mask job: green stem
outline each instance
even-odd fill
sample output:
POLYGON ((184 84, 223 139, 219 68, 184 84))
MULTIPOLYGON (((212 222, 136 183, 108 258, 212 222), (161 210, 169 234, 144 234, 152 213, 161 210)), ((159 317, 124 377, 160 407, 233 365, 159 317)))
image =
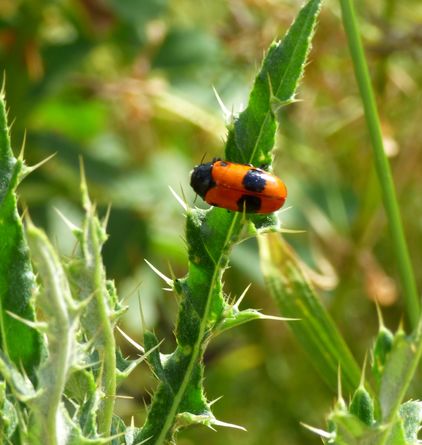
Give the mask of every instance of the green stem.
POLYGON ((344 28, 346 32, 357 81, 364 108, 366 121, 373 150, 374 160, 381 189, 383 201, 389 224, 393 246, 398 265, 398 270, 404 294, 405 309, 412 329, 416 328, 420 312, 420 305, 418 292, 403 228, 395 190, 389 163, 385 154, 380 123, 367 65, 357 23, 353 0, 340 0, 344 28))
POLYGON ((48 340, 48 358, 39 371, 40 396, 36 400, 33 407, 34 417, 33 426, 34 436, 30 435, 32 443, 54 445, 59 444, 62 433, 59 429, 58 421, 62 396, 71 364, 71 358, 74 353, 75 324, 70 314, 71 294, 65 274, 56 255, 45 234, 28 222, 27 235, 33 256, 38 266, 38 270, 44 282, 44 294, 38 295, 39 303, 49 320, 49 327, 46 333, 48 340))
POLYGON ((97 232, 96 219, 91 215, 89 221, 94 253, 94 288, 99 290, 96 293, 96 301, 100 322, 102 329, 101 333, 102 339, 102 350, 100 350, 102 366, 101 372, 102 380, 102 386, 104 393, 104 397, 102 403, 102 408, 99 413, 99 432, 104 436, 110 435, 111 431, 112 422, 116 390, 116 358, 115 343, 112 323, 110 319, 109 309, 107 304, 106 289, 104 289, 104 276, 101 255, 101 247, 97 232))
POLYGON ((233 243, 233 238, 240 213, 235 213, 232 218, 231 224, 227 233, 225 242, 220 254, 216 262, 212 276, 208 286, 208 293, 205 310, 202 318, 198 336, 195 341, 188 365, 181 384, 175 396, 164 425, 154 445, 160 445, 164 443, 169 432, 174 423, 181 401, 188 385, 191 380, 195 364, 200 362, 206 345, 207 336, 206 335, 207 326, 210 314, 213 290, 218 280, 220 279, 225 266, 223 263, 227 247, 233 243))

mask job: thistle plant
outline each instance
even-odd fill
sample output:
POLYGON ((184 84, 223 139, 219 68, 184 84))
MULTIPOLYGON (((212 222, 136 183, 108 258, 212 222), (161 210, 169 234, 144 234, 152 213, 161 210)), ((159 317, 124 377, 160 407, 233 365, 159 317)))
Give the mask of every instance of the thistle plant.
MULTIPOLYGON (((239 310, 239 304, 230 304, 224 294, 221 278, 228 265, 228 256, 233 246, 245 234, 262 230, 267 231, 277 229, 277 219, 273 216, 247 218, 245 214, 229 212, 219 208, 212 208, 208 210, 194 209, 185 206, 186 218, 186 238, 189 254, 189 264, 187 277, 170 281, 181 300, 176 332, 177 349, 169 356, 161 357, 157 349, 150 357, 150 362, 159 380, 159 384, 153 399, 146 422, 139 435, 138 440, 150 439, 151 443, 160 444, 172 440, 174 431, 189 424, 202 423, 210 426, 222 424, 213 415, 203 389, 203 353, 209 341, 220 332, 251 320, 265 317, 255 310, 239 310)), ((306 61, 321 1, 311 0, 301 11, 294 23, 282 41, 273 44, 266 55, 250 95, 247 108, 229 123, 225 157, 229 161, 256 165, 271 164, 271 152, 274 145, 277 124, 275 114, 277 109, 292 102, 306 61)), ((150 332, 144 337, 147 350, 157 346, 158 340, 150 332)))
MULTIPOLYGON (((24 218, 19 214, 16 196, 18 184, 38 166, 30 167, 25 164, 22 151, 17 159, 11 150, 3 91, 0 100, 0 365, 0 435, 2 443, 44 445, 121 444, 127 445, 176 443, 178 430, 197 424, 213 427, 244 428, 216 418, 204 387, 204 354, 209 343, 221 333, 253 320, 288 320, 288 325, 329 387, 337 392, 337 401, 328 416, 327 428, 308 427, 328 444, 349 445, 415 445, 422 416, 422 402, 404 399, 422 353, 422 329, 413 277, 411 272, 391 182, 387 184, 384 199, 388 202, 395 242, 400 258, 407 313, 412 329, 409 335, 400 326, 394 334, 384 325, 381 315, 379 332, 370 353, 370 371, 358 364, 332 318, 326 310, 293 249, 284 240, 278 215, 258 215, 229 211, 216 207, 205 210, 191 207, 174 193, 185 213, 188 271, 185 277, 169 277, 150 265, 179 299, 179 310, 175 332, 176 346, 173 352, 164 355, 160 350, 161 340, 144 326, 142 356, 136 360, 123 359, 113 335, 117 324, 126 309, 121 303, 113 282, 106 277, 101 251, 106 239, 107 215, 101 220, 90 198, 81 161, 81 193, 84 218, 80 228, 61 215, 75 238, 76 250, 70 258, 60 256, 46 234, 31 221, 29 209, 24 218), (239 241, 251 236, 258 238, 262 271, 270 294, 278 305, 282 317, 266 315, 255 309, 240 308, 245 292, 234 302, 225 292, 222 276, 229 265, 229 254, 239 241), (125 424, 114 411, 119 386, 140 362, 146 360, 158 382, 143 425, 125 424)), ((238 163, 271 166, 280 109, 294 102, 307 60, 322 0, 308 0, 282 40, 273 43, 267 51, 251 91, 246 108, 240 114, 230 116, 224 159, 238 163)), ((378 167, 381 178, 387 165, 377 147, 378 167)), ((344 1, 346 31, 352 29, 347 18, 348 3, 344 1)), ((370 121, 373 134, 380 132, 373 115, 370 121)), ((367 113, 373 113, 373 102, 367 113)))
POLYGON ((141 359, 130 361, 124 360, 116 349, 113 329, 124 309, 120 306, 113 283, 106 279, 101 258, 101 248, 106 239, 105 224, 99 220, 89 199, 84 178, 82 182, 81 193, 86 215, 81 229, 69 223, 78 243, 77 255, 69 259, 60 258, 44 232, 35 227, 27 215, 25 232, 17 210, 15 192, 20 181, 37 167, 26 167, 22 155, 15 159, 11 151, 3 91, 0 104, 1 136, 0 153, 1 179, 1 256, 2 348, 0 352, 0 371, 2 375, 1 424, 2 443, 57 445, 70 444, 133 443, 120 440, 121 435, 130 434, 131 428, 122 427, 117 417, 113 416, 113 407, 116 394, 116 385, 126 377, 141 359), (34 263, 38 279, 33 275, 30 259, 34 263), (40 321, 34 318, 34 307, 41 316, 40 321))
MULTIPOLYGON (((241 297, 236 303, 229 301, 223 290, 222 280, 232 246, 244 236, 260 230, 277 230, 278 223, 274 215, 250 218, 241 213, 231 213, 219 208, 203 210, 186 207, 186 237, 189 254, 188 273, 186 277, 168 279, 168 283, 181 300, 176 332, 177 348, 172 354, 162 355, 159 350, 159 342, 153 332, 144 332, 145 356, 159 382, 144 426, 140 428, 127 427, 112 413, 117 383, 127 376, 137 363, 122 360, 115 345, 113 330, 124 309, 120 305, 113 284, 106 279, 101 258, 101 247, 106 240, 105 223, 100 221, 89 198, 83 174, 81 191, 85 217, 82 227, 76 227, 65 218, 78 243, 77 253, 71 259, 61 259, 43 232, 27 219, 25 236, 17 211, 15 193, 18 184, 33 168, 26 167, 22 157, 15 159, 11 151, 4 106, 2 101, 3 132, 1 166, 3 171, 1 212, 9 212, 2 220, 18 234, 12 248, 24 254, 17 268, 22 272, 31 270, 30 256, 36 268, 38 281, 29 272, 25 282, 27 309, 22 311, 9 304, 8 294, 2 288, 3 316, 3 351, 0 362, 1 371, 7 385, 7 391, 3 390, 4 414, 10 411, 2 432, 6 440, 17 443, 52 444, 107 443, 167 443, 173 441, 178 429, 198 423, 210 426, 235 426, 216 419, 206 398, 203 387, 203 354, 208 343, 219 333, 252 320, 278 317, 265 316, 255 309, 240 310, 241 297), (8 323, 16 324, 39 349, 30 344, 26 348, 33 356, 28 357, 14 347, 8 347, 8 323), (33 308, 42 313, 43 321, 34 321, 33 308)), ((265 58, 252 90, 247 108, 230 122, 225 155, 226 159, 236 162, 270 165, 277 124, 275 115, 278 109, 292 102, 306 61, 321 1, 311 0, 302 10, 283 40, 272 45, 265 58)), ((8 277, 6 267, 2 272, 3 285, 8 291, 14 281, 8 277)), ((3 251, 6 266, 14 257, 13 252, 3 251)))

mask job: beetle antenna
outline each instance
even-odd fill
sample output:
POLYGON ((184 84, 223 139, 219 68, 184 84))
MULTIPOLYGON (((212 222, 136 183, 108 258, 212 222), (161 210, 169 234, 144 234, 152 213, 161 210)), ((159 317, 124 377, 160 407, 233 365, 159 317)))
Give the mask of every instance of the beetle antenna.
POLYGON ((205 151, 201 159, 200 164, 202 164, 207 154, 205 151))

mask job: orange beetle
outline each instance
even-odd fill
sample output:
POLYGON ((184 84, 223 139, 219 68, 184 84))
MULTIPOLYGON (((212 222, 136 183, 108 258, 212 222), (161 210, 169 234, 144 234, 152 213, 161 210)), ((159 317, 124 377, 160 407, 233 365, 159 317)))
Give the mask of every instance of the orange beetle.
POLYGON ((283 181, 274 175, 251 165, 239 164, 221 160, 214 161, 196 166, 191 173, 190 184, 195 191, 199 195, 210 205, 225 208, 229 210, 252 213, 271 213, 282 207, 287 197, 287 190, 283 181))

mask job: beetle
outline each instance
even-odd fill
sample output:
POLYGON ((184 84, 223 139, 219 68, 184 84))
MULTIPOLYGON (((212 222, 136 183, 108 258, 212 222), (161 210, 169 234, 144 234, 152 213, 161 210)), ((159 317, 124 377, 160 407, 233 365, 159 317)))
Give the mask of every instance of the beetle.
POLYGON ((199 164, 191 171, 190 184, 195 192, 205 200, 208 204, 234 211, 265 214, 274 212, 283 206, 287 196, 287 190, 283 181, 276 176, 260 168, 255 167, 249 164, 240 164, 216 159, 211 162, 199 164))

